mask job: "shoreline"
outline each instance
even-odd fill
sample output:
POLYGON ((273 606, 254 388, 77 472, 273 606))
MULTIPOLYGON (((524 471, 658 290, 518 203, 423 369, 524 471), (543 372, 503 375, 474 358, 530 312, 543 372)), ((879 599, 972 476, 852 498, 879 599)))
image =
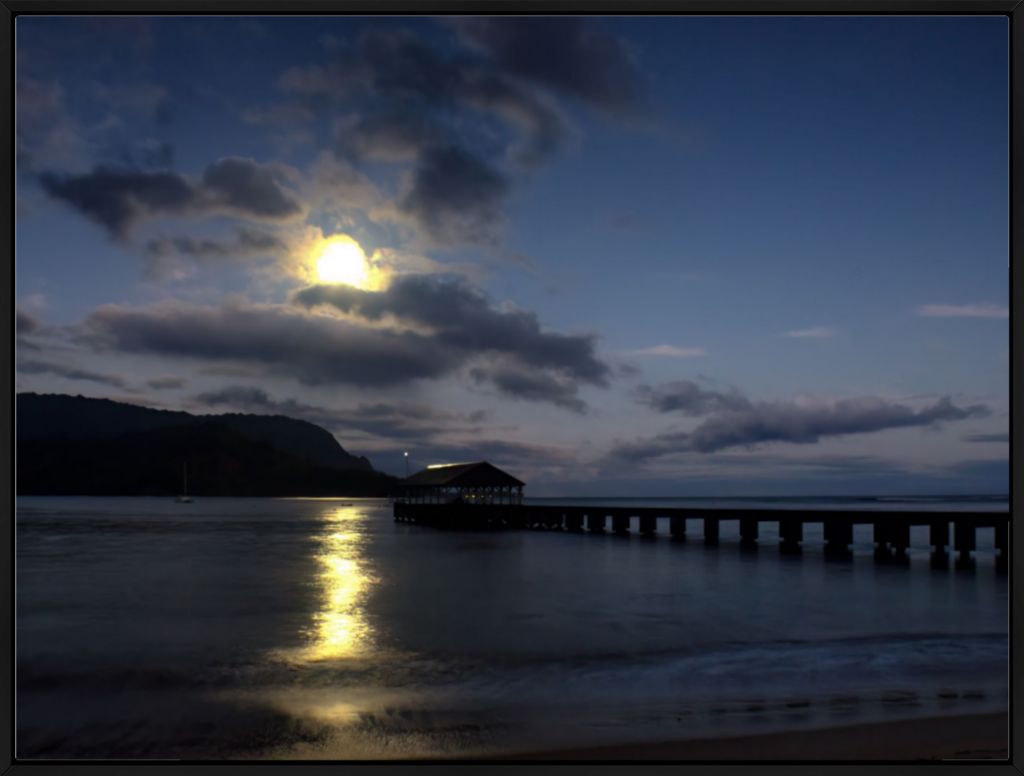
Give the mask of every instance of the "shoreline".
POLYGON ((1009 747, 1008 712, 997 712, 866 723, 775 733, 571 748, 502 755, 497 760, 652 760, 671 761, 694 760, 806 760, 810 761, 885 760, 1007 760, 1009 747))

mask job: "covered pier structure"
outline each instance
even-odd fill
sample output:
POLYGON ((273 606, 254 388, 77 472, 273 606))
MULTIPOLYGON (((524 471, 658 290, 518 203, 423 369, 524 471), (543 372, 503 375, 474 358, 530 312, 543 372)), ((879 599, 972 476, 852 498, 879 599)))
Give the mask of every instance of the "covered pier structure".
POLYGON ((525 483, 486 461, 431 465, 400 482, 396 504, 419 505, 465 504, 472 505, 521 505, 525 483))

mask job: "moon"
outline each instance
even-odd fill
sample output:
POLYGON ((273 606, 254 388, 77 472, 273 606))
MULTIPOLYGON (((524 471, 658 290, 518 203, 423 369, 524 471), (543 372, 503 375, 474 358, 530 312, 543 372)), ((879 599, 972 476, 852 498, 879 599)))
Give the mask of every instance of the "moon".
POLYGON ((369 285, 370 273, 366 257, 362 249, 356 241, 346 235, 339 235, 327 239, 321 247, 316 263, 317 276, 321 282, 344 284, 364 289, 369 285))

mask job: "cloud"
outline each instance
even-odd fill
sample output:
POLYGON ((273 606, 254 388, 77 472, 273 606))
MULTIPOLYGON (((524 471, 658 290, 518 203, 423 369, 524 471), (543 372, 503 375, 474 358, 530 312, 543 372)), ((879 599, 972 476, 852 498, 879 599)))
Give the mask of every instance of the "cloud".
POLYGON ((252 386, 234 385, 195 395, 194 401, 209 407, 226 407, 241 411, 269 414, 277 414, 303 419, 336 431, 359 432, 386 440, 421 443, 435 442, 443 436, 456 432, 479 434, 480 424, 487 413, 454 413, 417 403, 363 402, 349 408, 330 408, 298 401, 293 399, 279 400, 273 398, 263 389, 252 386))
POLYGON ((724 393, 705 389, 690 381, 680 381, 656 388, 641 386, 637 392, 637 400, 663 413, 677 413, 689 417, 708 417, 693 430, 666 433, 620 447, 614 457, 631 460, 644 460, 686 451, 709 453, 733 447, 752 447, 767 443, 814 444, 822 438, 874 432, 903 427, 928 427, 944 422, 987 416, 991 412, 983 405, 955 406, 947 396, 921 409, 870 396, 832 401, 801 402, 789 401, 751 401, 737 392, 724 393))
POLYGON ((36 334, 43 335, 47 334, 42 328, 42 322, 38 317, 20 308, 15 309, 15 342, 18 349, 24 351, 41 351, 40 346, 29 336, 36 334))
POLYGON ((86 217, 104 227, 115 237, 124 238, 132 226, 142 220, 158 215, 182 215, 192 208, 197 196, 193 186, 180 174, 172 172, 154 172, 98 167, 89 173, 78 175, 59 175, 47 172, 38 176, 42 187, 51 197, 64 201, 86 217))
POLYGON ((261 375, 291 378, 310 385, 344 384, 383 388, 448 376, 482 358, 487 364, 486 377, 505 393, 573 408, 579 407, 570 398, 579 380, 603 386, 609 368, 594 355, 592 337, 544 332, 531 312, 494 310, 482 296, 461 282, 437 283, 434 279, 413 276, 407 285, 396 279, 398 292, 363 292, 350 288, 351 298, 340 293, 345 287, 311 287, 297 295, 309 307, 324 304, 354 311, 348 318, 303 311, 296 305, 256 304, 240 300, 217 307, 167 301, 146 307, 106 305, 94 310, 76 330, 77 341, 95 349, 208 361, 220 367, 249 367, 261 375), (511 372, 528 363, 537 375, 532 385, 511 372), (385 319, 412 324, 397 328, 381 325, 385 319))
POLYGON ((283 188, 280 181, 290 172, 288 168, 277 164, 259 164, 250 159, 235 157, 221 159, 207 167, 202 176, 203 189, 213 207, 219 207, 236 214, 271 220, 289 219, 302 213, 303 208, 290 192, 283 188))
POLYGON ((824 326, 815 326, 807 328, 789 331, 785 333, 785 337, 798 338, 830 338, 834 336, 835 332, 832 328, 824 326))
POLYGON ((554 101, 516 81, 499 74, 475 71, 467 74, 460 92, 460 98, 464 104, 483 112, 493 114, 518 131, 520 137, 508 150, 509 156, 513 161, 526 167, 534 167, 548 160, 576 134, 565 114, 554 101))
POLYGON ((931 317, 1008 319, 1009 311, 1005 306, 994 304, 952 305, 936 304, 920 305, 917 310, 918 316, 931 317))
POLYGON ((966 435, 961 438, 965 441, 972 443, 1009 443, 1010 437, 1009 432, 999 432, 997 433, 990 433, 966 435))
POLYGON ((372 450, 375 464, 399 474, 404 472, 403 452, 410 452, 410 463, 415 469, 433 463, 474 460, 488 460, 521 476, 562 476, 575 469, 576 449, 487 437, 481 425, 488 414, 484 412, 453 412, 422 404, 402 402, 364 402, 343 408, 331 408, 289 399, 276 400, 259 387, 235 385, 196 395, 193 400, 206 407, 267 414, 281 414, 310 421, 348 438, 361 434, 367 436, 359 442, 364 449, 372 450))
POLYGON ((29 334, 39 329, 40 325, 39 321, 32 315, 20 309, 16 309, 15 316, 15 327, 16 335, 20 336, 25 334, 29 334))
MULTIPOLYGON (((512 157, 526 164, 537 163, 550 156, 572 133, 566 116, 550 98, 487 58, 468 56, 467 52, 443 53, 410 31, 375 29, 365 30, 353 45, 335 48, 333 60, 323 65, 289 68, 278 81, 278 88, 307 101, 303 105, 316 114, 359 106, 335 125, 341 155, 351 161, 361 157, 386 161, 412 160, 429 149, 455 145, 465 148, 465 110, 496 119, 519 136, 512 157)), ((282 108, 253 112, 253 116, 297 114, 297 109, 282 108)))
POLYGON ((667 344, 658 345, 633 351, 631 351, 631 355, 640 356, 655 356, 679 358, 683 358, 698 357, 706 355, 705 349, 696 347, 679 347, 667 344))
POLYGON ((304 314, 289 305, 259 305, 241 301, 218 307, 166 302, 146 307, 105 305, 92 312, 79 328, 79 339, 97 349, 250 365, 269 375, 291 377, 307 384, 349 384, 361 386, 392 386, 415 380, 443 376, 461 363, 460 355, 419 334, 370 328, 329 316, 304 314))
POLYGON ((127 382, 119 376, 100 373, 66 364, 57 364, 33 360, 20 362, 17 366, 17 372, 24 374, 50 374, 70 380, 93 382, 119 388, 127 388, 127 382))
POLYGON ((574 381, 523 366, 502 365, 498 367, 485 369, 479 368, 471 370, 471 375, 478 383, 485 382, 491 383, 504 395, 522 400, 548 402, 581 414, 586 411, 586 404, 577 397, 578 387, 574 381))
POLYGON ((909 407, 873 397, 839 400, 831 405, 806 407, 784 402, 760 402, 745 412, 720 414, 699 425, 690 436, 690 445, 703 453, 734 446, 747 446, 776 441, 804 444, 816 443, 823 437, 865 433, 912 426, 929 426, 945 421, 953 421, 987 414, 986 408, 979 404, 963 408, 953 405, 948 397, 940 399, 933 405, 916 411, 909 407))
POLYGON ((443 145, 445 132, 418 104, 397 101, 360 114, 351 114, 335 122, 334 128, 337 147, 340 157, 354 161, 366 159, 374 161, 395 162, 414 160, 427 149, 443 145))
POLYGON ((684 380, 667 383, 657 387, 642 385, 637 388, 635 394, 638 401, 662 413, 677 412, 689 417, 695 417, 723 411, 748 411, 752 406, 750 401, 734 390, 728 393, 705 389, 693 381, 684 380))
POLYGON ((146 259, 146 275, 152 280, 179 279, 189 274, 193 267, 211 266, 223 263, 259 257, 274 257, 286 254, 290 246, 279 236, 268 232, 242 227, 235 230, 231 240, 212 238, 183 236, 153 238, 146 242, 143 249, 146 259))
POLYGON ((230 242, 209 238, 200 238, 185 236, 169 238, 165 237, 152 239, 147 242, 144 249, 148 255, 157 256, 174 254, 204 259, 219 259, 229 257, 268 253, 287 249, 287 245, 278 235, 245 228, 240 228, 235 231, 234 241, 230 242))
POLYGON ((436 248, 468 244, 494 247, 501 241, 502 209, 512 184, 508 172, 490 161, 497 155, 522 167, 533 167, 549 159, 575 135, 567 116, 550 96, 486 57, 470 55, 468 51, 444 52, 410 31, 368 29, 353 44, 334 47, 333 60, 323 65, 288 69, 277 82, 280 89, 302 101, 306 114, 285 107, 252 112, 253 119, 278 114, 309 122, 310 114, 333 119, 333 154, 341 166, 355 168, 364 163, 403 164, 402 188, 393 201, 380 203, 370 215, 376 220, 389 220, 407 224, 436 248))
POLYGON ((455 145, 426 151, 407 180, 404 191, 397 203, 397 212, 410 220, 439 247, 463 244, 495 245, 504 220, 501 208, 510 188, 510 182, 503 174, 476 156, 455 145))
POLYGON ((605 32, 586 19, 569 17, 463 17, 454 17, 450 22, 464 42, 508 71, 563 94, 574 97, 606 113, 619 115, 639 113, 645 106, 645 89, 633 55, 621 39, 605 32))
POLYGON ((346 115, 334 123, 336 148, 340 156, 352 162, 363 160, 395 162, 415 161, 427 152, 453 145, 465 148, 460 141, 460 135, 447 115, 452 104, 499 120, 516 135, 508 151, 511 160, 527 167, 536 166, 553 156, 574 134, 568 119, 554 101, 498 73, 464 67, 452 71, 443 95, 384 91, 384 98, 359 112, 346 115), (445 110, 429 103, 431 96, 441 100, 445 110))
POLYGON ((229 215, 256 220, 286 220, 302 214, 303 208, 297 199, 279 181, 292 173, 281 165, 271 164, 265 165, 237 157, 222 158, 207 167, 198 183, 176 172, 100 166, 87 173, 64 175, 47 172, 39 174, 40 184, 51 197, 63 201, 106 229, 116 238, 124 239, 139 222, 159 216, 194 216, 229 215))
POLYGON ((424 275, 405 275, 394 278, 384 291, 367 291, 344 285, 315 285, 302 290, 294 296, 295 303, 307 307, 326 305, 373 323, 388 318, 431 331, 434 340, 458 351, 482 354, 492 353, 513 356, 536 369, 556 370, 574 379, 602 386, 606 384, 611 368, 595 355, 595 336, 563 334, 543 330, 535 314, 526 310, 497 308, 479 291, 463 279, 424 275))

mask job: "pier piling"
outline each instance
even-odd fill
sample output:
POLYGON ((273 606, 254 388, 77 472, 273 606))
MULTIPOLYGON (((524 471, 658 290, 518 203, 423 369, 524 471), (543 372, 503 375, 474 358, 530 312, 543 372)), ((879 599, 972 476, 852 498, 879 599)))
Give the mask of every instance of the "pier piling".
POLYGON ((657 525, 657 515, 641 515, 639 518, 639 530, 642 535, 651 537, 655 534, 657 525))
POLYGON ((888 531, 888 538, 892 553, 893 560, 902 563, 909 562, 908 551, 910 540, 910 525, 904 522, 897 522, 889 526, 888 531))
POLYGON ((612 525, 614 533, 618 535, 629 535, 630 519, 628 515, 621 515, 617 514, 612 516, 612 525))
POLYGON ((929 530, 930 544, 934 553, 944 555, 946 554, 949 543, 949 519, 934 520, 930 523, 929 530))
POLYGON ((605 527, 605 514, 589 513, 586 516, 586 523, 588 531, 596 533, 603 532, 605 527))
POLYGON ((705 544, 712 545, 718 544, 719 538, 719 519, 712 517, 704 517, 704 538, 705 544))
POLYGON ((779 525, 780 547, 781 551, 795 553, 800 551, 800 543, 803 537, 803 522, 798 518, 791 519, 783 519, 779 521, 779 525))
POLYGON ((759 525, 756 517, 741 518, 740 523, 741 545, 748 547, 756 547, 759 531, 758 529, 759 525))
POLYGON ((670 533, 673 539, 680 540, 685 540, 686 534, 686 518, 682 516, 674 515, 670 517, 670 533))
POLYGON ((824 523, 825 553, 831 557, 847 557, 852 556, 850 546, 853 541, 853 524, 846 522, 834 521, 824 523))
POLYGON ((874 554, 875 560, 879 562, 887 562, 892 560, 892 554, 889 542, 889 522, 882 520, 875 520, 873 524, 874 554))
POLYGON ((959 556, 958 561, 968 561, 971 557, 971 551, 976 550, 976 534, 974 524, 963 520, 955 520, 954 525, 955 548, 959 556))

